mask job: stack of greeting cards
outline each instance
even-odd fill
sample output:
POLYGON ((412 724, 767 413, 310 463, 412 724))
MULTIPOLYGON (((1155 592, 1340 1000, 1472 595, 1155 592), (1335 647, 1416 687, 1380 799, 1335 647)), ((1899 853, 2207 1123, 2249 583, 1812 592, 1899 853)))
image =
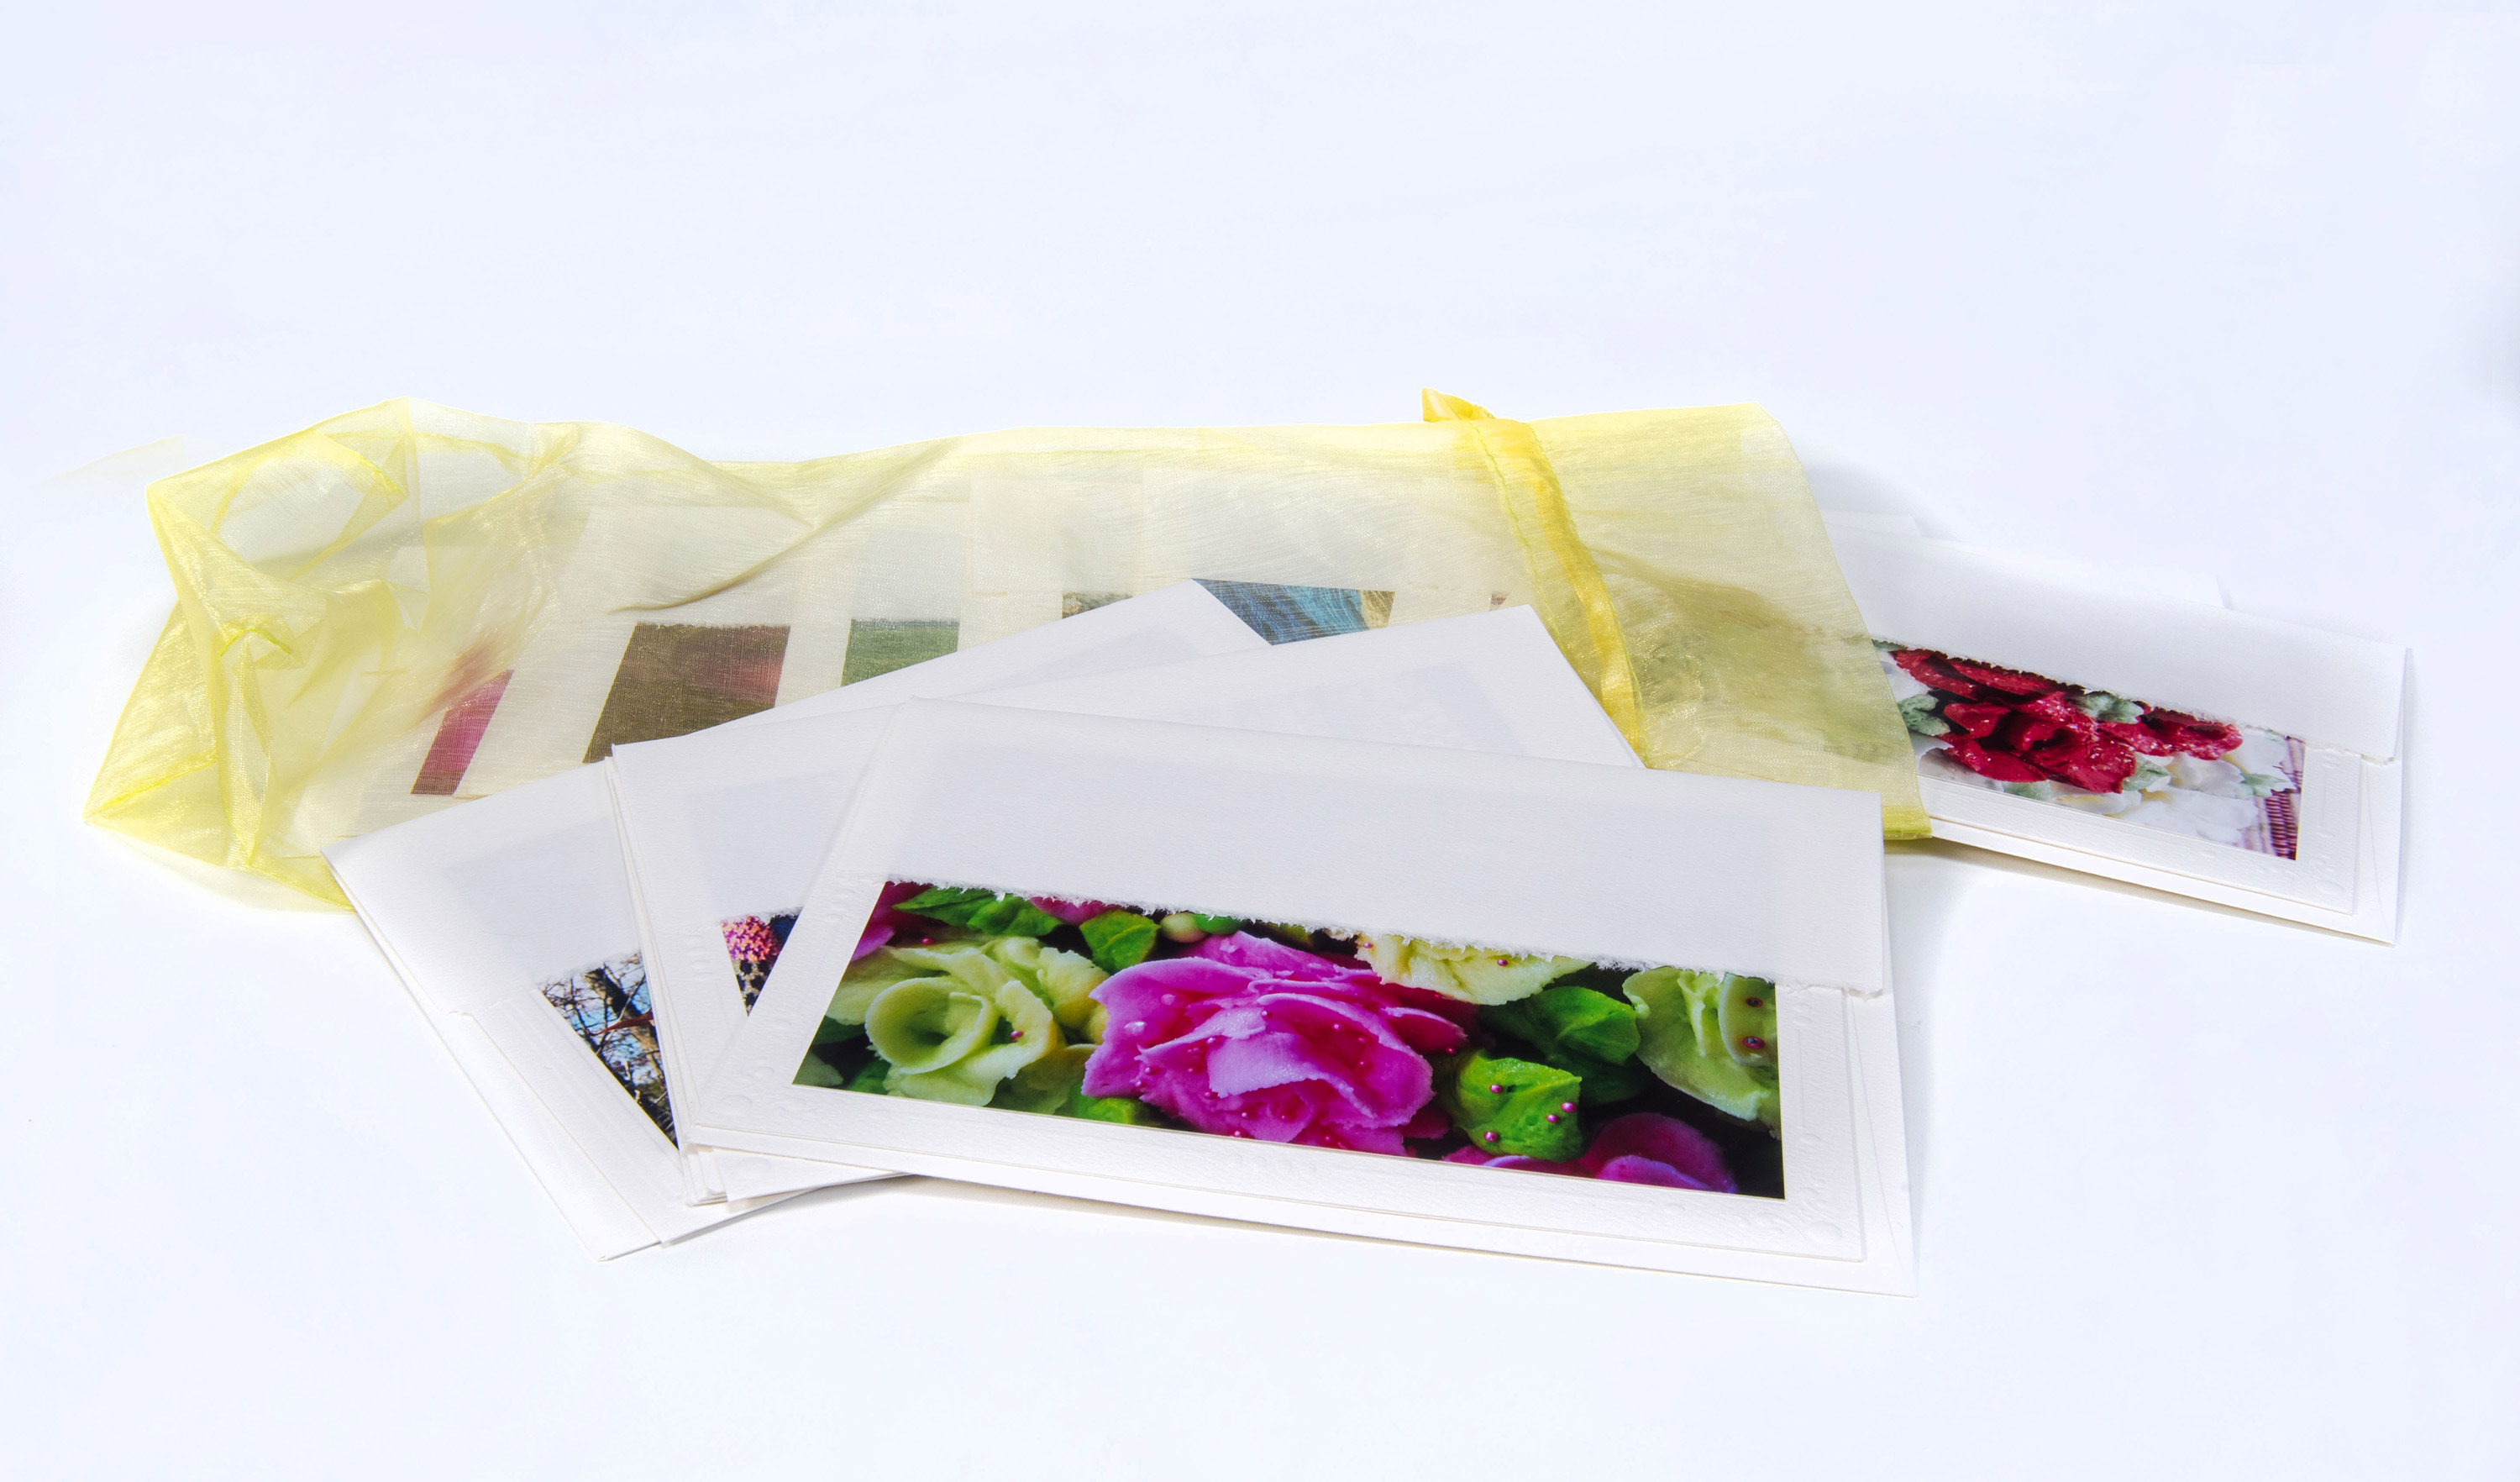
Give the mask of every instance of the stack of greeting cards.
MULTIPOLYGON (((1273 644, 1200 584, 1184 582, 687 735, 611 745, 602 761, 361 836, 327 851, 340 887, 591 1253, 603 1258, 680 1238, 802 1190, 903 1173, 1437 1245, 1901 1294, 1913 1282, 1878 795, 1645 768, 1528 606, 1273 644)), ((2054 569, 1850 521, 1831 532, 1912 742, 1937 835, 2382 940, 2395 931, 2400 651, 2240 616, 2196 594, 2054 569)))
POLYGON ((707 730, 616 747, 605 761, 338 844, 329 859, 364 921, 591 1252, 604 1258, 685 1236, 796 1191, 904 1172, 1420 1242, 1893 1292, 1912 1282, 1895 1025, 1886 964, 1879 802, 1874 794, 1647 770, 1526 606, 1272 646, 1197 583, 1184 583, 707 730))

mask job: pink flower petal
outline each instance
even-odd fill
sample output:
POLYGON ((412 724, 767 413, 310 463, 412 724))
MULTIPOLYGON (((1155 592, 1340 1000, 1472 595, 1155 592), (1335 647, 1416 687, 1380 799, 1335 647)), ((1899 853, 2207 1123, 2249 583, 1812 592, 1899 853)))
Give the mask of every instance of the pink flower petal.
MULTIPOLYGON (((1609 1177, 1600 1171, 1613 1162, 1637 1155, 1663 1165, 1690 1182, 1690 1187, 1732 1192, 1736 1188, 1718 1146, 1702 1133, 1678 1119, 1655 1113, 1635 1113, 1614 1119, 1602 1127, 1577 1163, 1598 1177, 1609 1177)), ((1630 1178, 1630 1182, 1654 1182, 1630 1178)))
POLYGON ((1710 1187, 1681 1173, 1667 1164, 1640 1155, 1631 1154, 1611 1159, 1601 1165, 1595 1177, 1605 1181, 1695 1190, 1705 1190, 1710 1187))
POLYGON ((1113 909, 1103 902, 1078 902, 1047 897, 1030 897, 1030 904, 1068 924, 1077 924, 1113 909))
POLYGON ((1430 1103, 1418 1111, 1401 1130, 1401 1137, 1413 1140, 1429 1140, 1442 1137, 1451 1129, 1450 1119, 1440 1108, 1430 1103))
POLYGON ((1372 980, 1372 972, 1248 932, 1236 932, 1207 938, 1190 948, 1195 957, 1278 976, 1307 979, 1333 979, 1361 973, 1368 982, 1372 980))
POLYGON ((1208 1056, 1206 1065, 1209 1087, 1222 1097, 1268 1089, 1307 1080, 1323 1079, 1329 1068, 1294 1035, 1274 1033, 1219 1044, 1208 1056))
POLYGON ((1091 1096, 1136 1095, 1204 1132, 1404 1154, 1403 1131, 1440 1134, 1441 1118, 1426 1128, 1433 1077, 1426 1053, 1456 1048, 1463 1039, 1460 1025, 1361 967, 1243 933, 1204 939, 1184 956, 1145 963, 1116 973, 1094 991, 1106 1012, 1104 1039, 1088 1059, 1083 1089, 1091 1096))

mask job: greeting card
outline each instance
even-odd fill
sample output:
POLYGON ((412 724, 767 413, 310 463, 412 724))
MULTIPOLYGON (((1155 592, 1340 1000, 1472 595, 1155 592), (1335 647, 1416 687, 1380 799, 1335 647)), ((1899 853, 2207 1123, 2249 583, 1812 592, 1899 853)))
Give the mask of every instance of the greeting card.
POLYGON ((1943 542, 1839 527, 1832 538, 1909 729, 1936 836, 2387 942, 2395 937, 2403 774, 2398 745, 2406 650, 2102 582, 1943 542))
POLYGON ((1874 795, 1606 765, 943 701, 920 701, 893 716, 783 953, 728 1054, 694 1097, 694 1141, 1231 1218, 1465 1247, 1879 1291, 1910 1288, 1908 1200, 1874 795))

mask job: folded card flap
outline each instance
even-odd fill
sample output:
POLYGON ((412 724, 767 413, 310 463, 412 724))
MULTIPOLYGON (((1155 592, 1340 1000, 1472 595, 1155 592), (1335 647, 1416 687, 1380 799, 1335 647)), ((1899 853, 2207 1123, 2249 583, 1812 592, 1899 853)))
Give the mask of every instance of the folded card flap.
MULTIPOLYGON (((671 1239, 727 1217, 732 1210, 687 1208, 680 1160, 665 1127, 670 1111, 645 991, 639 929, 606 776, 599 767, 584 767, 335 845, 327 854, 344 888, 442 1030, 459 1020, 472 1027, 463 1035, 493 1047, 521 1096, 499 1097, 472 1061, 466 1068, 521 1147, 546 1119, 604 1186, 658 1238, 671 1239)), ((537 1162, 537 1171, 576 1223, 575 1198, 537 1162)))
POLYGON ((1107 674, 985 692, 969 697, 992 704, 1372 741, 1387 741, 1641 766, 1625 740, 1528 606, 1493 610, 1107 674))
POLYGON ((2384 761, 2397 755, 2407 650, 2204 605, 2066 581, 1989 552, 1843 527, 1832 534, 1841 566, 1874 637, 2035 673, 2153 704, 2259 727, 2384 761))
POLYGON ((1623 767, 922 700, 898 711, 843 831, 851 861, 881 859, 893 877, 1222 914, 1639 966, 1682 962, 1869 995, 1884 987, 1881 849, 1874 794, 1623 767), (1504 940, 1494 903, 1502 894, 1528 903, 1504 940))
POLYGON ((650 831, 673 847, 675 877, 705 888, 711 926, 730 915, 789 911, 798 905, 862 767, 890 720, 890 706, 859 711, 799 717, 769 725, 712 732, 621 747, 615 753, 623 810, 646 848, 650 831), (822 821, 823 828, 806 833, 791 826, 798 818, 822 821))
POLYGON ((824 1161, 724 1149, 704 1149, 712 1154, 730 1205, 751 1207, 768 1200, 821 1189, 844 1186, 898 1177, 892 1170, 854 1167, 824 1161))
POLYGON ((655 1244, 659 1237, 592 1164, 480 1023, 469 1015, 445 1010, 396 950, 392 938, 352 890, 348 898, 375 944, 502 1131, 592 1258, 604 1262, 655 1244))
POLYGON ((400 949, 451 1010, 475 1012, 542 972, 637 949, 639 925, 606 779, 601 767, 584 767, 329 846, 325 854, 338 876, 356 878, 373 908, 385 914, 400 949))
POLYGON ((562 1122, 547 1109, 481 1022, 468 1014, 432 1014, 434 1027, 504 1133, 591 1257, 606 1261, 646 1248, 662 1238, 601 1174, 562 1122))

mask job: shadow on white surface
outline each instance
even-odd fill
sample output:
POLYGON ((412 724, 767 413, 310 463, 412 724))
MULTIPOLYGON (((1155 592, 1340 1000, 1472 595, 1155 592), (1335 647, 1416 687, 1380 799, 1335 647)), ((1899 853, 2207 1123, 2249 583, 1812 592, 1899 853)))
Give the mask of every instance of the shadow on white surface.
POLYGON ((203 862, 98 826, 93 831, 110 838, 134 856, 216 896, 255 908, 345 918, 347 912, 259 876, 203 862))
MULTIPOLYGON (((756 1221, 788 1218, 832 1219, 838 1216, 838 1207, 876 1198, 933 1199, 966 1205, 1042 1210, 1152 1225, 1255 1233, 1369 1246, 1404 1243, 1290 1226, 1267 1225, 911 1175, 813 1190, 749 1213, 715 1230, 725 1230, 756 1221)), ((1447 1247, 1415 1245, 1411 1248, 1509 1260, 1538 1259, 1447 1247)))

